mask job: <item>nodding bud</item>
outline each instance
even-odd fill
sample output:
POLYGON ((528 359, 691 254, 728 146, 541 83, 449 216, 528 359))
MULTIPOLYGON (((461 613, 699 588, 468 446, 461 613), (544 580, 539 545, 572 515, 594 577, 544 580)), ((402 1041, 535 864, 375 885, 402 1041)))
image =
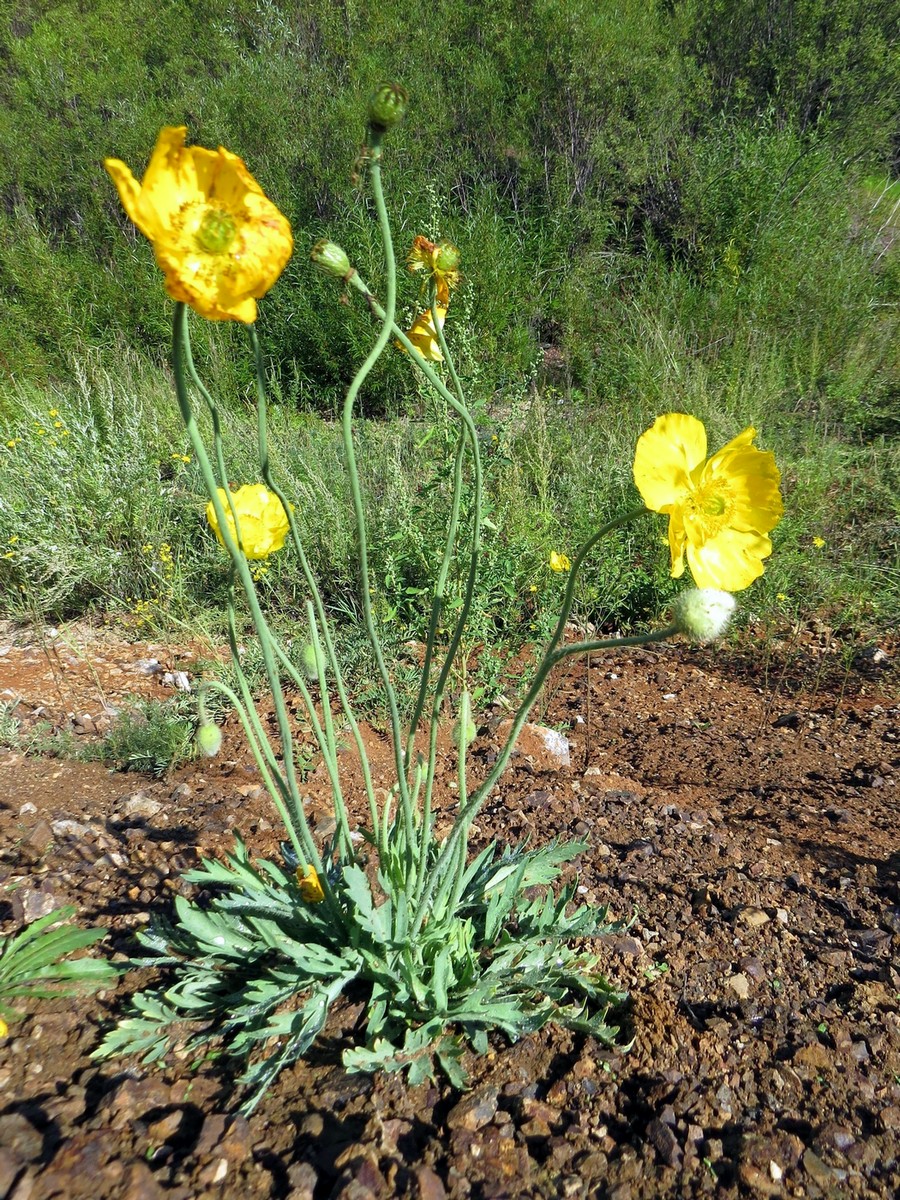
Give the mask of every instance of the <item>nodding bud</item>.
POLYGON ((458 745, 462 737, 465 746, 469 746, 474 740, 476 736, 477 730, 475 723, 470 717, 466 722, 464 730, 461 720, 457 720, 454 724, 452 730, 452 736, 454 744, 458 745))
POLYGON ((722 636, 736 608, 736 601, 731 593, 715 589, 692 589, 681 594, 676 600, 673 611, 673 622, 680 632, 699 642, 708 642, 722 636))
POLYGON ((434 259, 434 263, 436 270, 444 273, 454 271, 458 268, 460 260, 460 253, 457 247, 451 242, 443 241, 436 248, 434 259))
POLYGON ((369 100, 367 114, 369 125, 378 132, 386 132, 401 122, 405 114, 408 98, 406 90, 396 83, 379 85, 369 100))
POLYGON ((214 723, 210 722, 202 724, 198 729, 196 736, 196 745, 199 752, 206 757, 214 757, 218 754, 222 744, 222 734, 220 728, 214 723))
POLYGON ((352 269, 348 256, 341 247, 326 239, 322 239, 315 244, 311 250, 310 257, 313 264, 324 273, 344 280, 352 269))
POLYGON ((318 671, 317 658, 315 648, 312 643, 306 643, 301 650, 301 666, 304 673, 309 680, 318 680, 318 671))

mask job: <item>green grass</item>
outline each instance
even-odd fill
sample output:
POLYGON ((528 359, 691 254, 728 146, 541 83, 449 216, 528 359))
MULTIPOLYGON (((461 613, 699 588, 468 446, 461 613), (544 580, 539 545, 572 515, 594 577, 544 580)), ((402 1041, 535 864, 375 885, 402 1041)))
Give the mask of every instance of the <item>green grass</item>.
MULTIPOLYGON (((613 404, 590 404, 548 385, 484 404, 478 414, 484 450, 489 519, 471 644, 521 643, 546 633, 562 583, 547 567, 551 548, 572 554, 601 518, 637 501, 630 473, 635 439, 660 410, 688 410, 707 423, 711 452, 749 423, 757 426, 762 447, 774 450, 783 472, 786 508, 765 577, 740 599, 747 614, 775 613, 789 597, 800 613, 828 612, 861 629, 883 627, 896 619, 900 554, 900 455, 895 441, 850 436, 824 414, 788 412, 794 381, 792 367, 763 340, 750 338, 721 362, 690 355, 684 329, 657 314, 634 312, 629 329, 630 369, 645 385, 613 404)), ((23 385, 11 395, 16 415, 0 433, 0 547, 6 611, 16 616, 61 619, 92 611, 113 612, 136 632, 190 630, 222 636, 221 604, 227 580, 225 558, 207 527, 199 482, 178 430, 166 377, 126 358, 120 379, 85 370, 76 384, 50 391, 23 385)), ((446 467, 453 436, 440 413, 432 409, 418 421, 409 417, 359 423, 358 447, 369 512, 376 607, 383 629, 397 644, 423 634, 429 587, 445 529, 449 483, 446 467)), ((353 564, 355 542, 338 430, 332 422, 282 403, 272 411, 271 444, 274 466, 293 502, 310 557, 331 609, 348 629, 357 622, 359 599, 353 564)), ((650 516, 630 531, 612 536, 585 573, 578 600, 582 616, 604 627, 626 627, 657 617, 678 586, 668 578, 664 518, 650 516)), ((289 550, 272 558, 259 580, 265 603, 280 621, 298 621, 306 598, 302 578, 289 550)), ((224 410, 229 475, 236 483, 254 479, 255 413, 233 403, 224 410)))

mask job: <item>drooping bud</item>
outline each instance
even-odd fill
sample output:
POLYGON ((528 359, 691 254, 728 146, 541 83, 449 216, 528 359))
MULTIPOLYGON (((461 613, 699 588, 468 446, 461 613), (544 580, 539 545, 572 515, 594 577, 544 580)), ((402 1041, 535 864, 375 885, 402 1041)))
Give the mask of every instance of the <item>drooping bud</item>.
POLYGON ((467 691, 462 693, 460 703, 460 715, 453 725, 452 734, 454 745, 459 746, 461 741, 464 747, 468 747, 476 737, 477 729, 471 714, 471 697, 467 691))
POLYGON ((708 642, 722 636, 736 608, 736 601, 731 593, 715 589, 691 589, 681 594, 676 600, 673 611, 673 622, 679 631, 696 641, 708 642))
POLYGON ((313 246, 310 255, 311 260, 316 267, 324 273, 344 280, 352 269, 348 256, 340 246, 326 239, 322 239, 313 246))
POLYGON ((368 105, 368 121, 373 130, 380 132, 386 132, 401 122, 405 114, 408 98, 406 90, 396 83, 381 84, 370 98, 368 105))
POLYGON ((315 648, 311 642, 307 642, 302 648, 300 656, 302 669, 304 673, 309 680, 318 680, 318 671, 317 658, 315 648))
POLYGON ((202 755, 208 757, 214 757, 218 754, 222 744, 222 734, 220 728, 213 721, 199 725, 196 736, 196 744, 198 752, 202 755))

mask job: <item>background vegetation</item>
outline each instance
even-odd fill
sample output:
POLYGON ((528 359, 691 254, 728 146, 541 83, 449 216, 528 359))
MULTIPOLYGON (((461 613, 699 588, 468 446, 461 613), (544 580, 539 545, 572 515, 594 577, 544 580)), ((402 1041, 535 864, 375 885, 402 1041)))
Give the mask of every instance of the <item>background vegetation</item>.
MULTIPOLYGON (((293 223, 298 252, 261 309, 260 330, 271 359, 277 460, 301 512, 332 608, 353 620, 357 600, 338 439, 329 420, 373 334, 369 317, 308 270, 305 248, 326 233, 342 243, 377 292, 382 276, 373 214, 350 180, 366 96, 383 78, 402 81, 413 97, 408 121, 390 140, 386 184, 400 250, 419 232, 457 241, 466 277, 447 324, 484 432, 492 510, 483 581, 485 617, 473 635, 493 642, 540 632, 560 582, 545 567, 550 548, 572 552, 601 512, 634 498, 629 471, 634 439, 660 410, 688 410, 707 422, 712 449, 752 422, 783 466, 788 508, 766 576, 745 598, 745 618, 825 612, 853 630, 874 631, 900 618, 900 241, 900 3, 859 0, 493 0, 492 4, 335 0, 163 0, 146 12, 123 0, 17 0, 0 14, 0 581, 5 611, 66 616, 111 607, 135 624, 213 624, 225 568, 203 524, 199 479, 186 455, 165 370, 171 315, 149 247, 126 219, 100 161, 112 154, 142 173, 161 125, 187 123, 191 140, 236 150, 293 223)), ((442 415, 416 390, 401 354, 386 354, 365 389, 361 435, 374 525, 382 620, 401 637, 416 631, 444 520, 440 501, 449 435, 442 415)), ((584 586, 582 614, 608 627, 655 616, 672 591, 656 518, 614 544, 584 586)), ((252 416, 242 329, 194 322, 201 368, 229 409, 236 480, 255 473, 242 457, 252 416)), ((286 554, 275 558, 263 583, 288 621, 302 606, 298 581, 286 554)), ((418 284, 409 278, 401 300, 412 317, 418 284)))

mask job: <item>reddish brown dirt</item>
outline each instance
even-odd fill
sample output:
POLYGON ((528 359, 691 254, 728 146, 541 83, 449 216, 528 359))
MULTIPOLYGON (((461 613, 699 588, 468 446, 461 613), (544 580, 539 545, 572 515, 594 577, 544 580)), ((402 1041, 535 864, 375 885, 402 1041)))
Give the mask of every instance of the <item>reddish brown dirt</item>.
MULTIPOLYGON (((583 895, 636 923, 604 945, 609 977, 632 994, 620 1049, 550 1029, 511 1046, 498 1037, 486 1059, 468 1061, 474 1089, 462 1095, 445 1085, 410 1088, 397 1076, 350 1076, 339 1063, 353 1013, 339 1011, 312 1060, 284 1073, 249 1121, 232 1115, 236 1098, 220 1068, 173 1054, 160 1069, 90 1060, 117 997, 35 1002, 0 1047, 0 1195, 22 1200, 207 1200, 516 1197, 895 1197, 900 1189, 900 899, 897 840, 900 746, 894 648, 884 661, 863 653, 848 667, 825 631, 805 631, 785 641, 727 651, 676 646, 595 657, 588 690, 584 663, 555 678, 538 719, 570 730, 572 763, 561 768, 531 739, 479 820, 478 840, 581 836, 591 847, 577 864, 583 895)), ((157 782, 87 764, 0 752, 0 932, 66 901, 78 905, 80 921, 108 926, 110 949, 128 949, 128 932, 165 908, 197 854, 228 848, 238 826, 255 852, 274 852, 278 828, 242 743, 229 727, 222 756, 157 782)), ((21 698, 16 712, 26 725, 38 714, 89 739, 125 694, 165 695, 164 672, 147 675, 135 663, 152 658, 192 674, 191 658, 76 628, 63 639, 0 633, 0 699, 21 698)), ((500 710, 486 715, 472 752, 475 771, 496 750, 500 710)), ((327 800, 309 782, 321 826, 327 826, 327 800)))

